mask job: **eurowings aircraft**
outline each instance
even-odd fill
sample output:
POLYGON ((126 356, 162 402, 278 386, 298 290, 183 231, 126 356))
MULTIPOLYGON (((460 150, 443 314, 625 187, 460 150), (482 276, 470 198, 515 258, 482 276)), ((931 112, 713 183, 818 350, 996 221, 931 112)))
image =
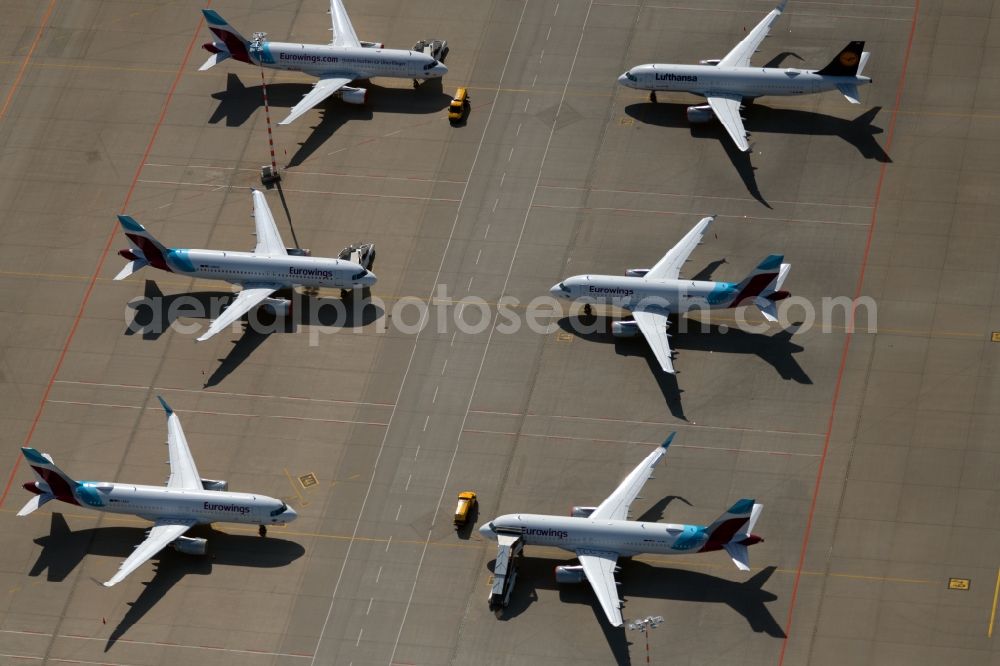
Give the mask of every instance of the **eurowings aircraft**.
POLYGON ((407 78, 416 81, 443 77, 448 71, 446 66, 430 55, 410 50, 386 49, 381 43, 365 42, 359 40, 341 0, 331 0, 331 10, 333 39, 329 45, 275 42, 267 41, 265 33, 255 33, 249 41, 211 8, 202 10, 210 30, 218 39, 202 46, 213 55, 199 68, 204 71, 229 58, 261 67, 307 73, 319 79, 313 87, 279 124, 287 125, 332 95, 350 104, 365 104, 367 92, 365 88, 348 86, 353 81, 377 77, 407 78))
POLYGON ((580 565, 556 566, 555 576, 558 583, 579 583, 586 579, 594 590, 610 624, 616 627, 623 626, 622 607, 614 577, 618 558, 646 553, 665 554, 684 554, 725 550, 740 570, 749 571, 748 546, 763 542, 762 538, 752 532, 764 506, 751 499, 741 499, 709 526, 631 521, 627 519, 629 508, 667 450, 676 433, 671 433, 664 443, 642 461, 598 507, 574 506, 570 517, 530 514, 510 514, 501 516, 482 526, 479 531, 483 537, 496 541, 498 533, 520 535, 524 545, 552 546, 576 553, 580 565))
POLYGON ((858 86, 870 83, 871 78, 861 75, 871 53, 863 51, 864 41, 852 41, 825 68, 818 70, 756 67, 750 66, 750 60, 786 6, 788 0, 783 0, 731 51, 720 60, 702 60, 699 65, 663 64, 647 64, 633 67, 619 77, 618 82, 626 87, 651 91, 650 100, 656 102, 656 91, 686 92, 705 97, 707 104, 687 107, 687 116, 690 123, 708 123, 714 116, 721 122, 739 150, 746 152, 750 147, 740 113, 742 102, 764 96, 789 96, 839 90, 851 104, 860 104, 858 86))
POLYGON ((119 215, 118 220, 131 246, 117 253, 130 262, 113 279, 121 280, 147 266, 196 278, 226 281, 243 287, 236 298, 196 341, 204 341, 215 335, 259 305, 266 305, 277 313, 288 312, 289 300, 271 297, 275 291, 296 286, 349 289, 371 287, 377 279, 374 273, 358 263, 341 259, 306 256, 302 251, 285 247, 263 193, 253 189, 253 210, 257 241, 255 249, 251 252, 167 248, 130 216, 119 215))
POLYGON ((297 513, 281 500, 262 495, 230 492, 226 481, 201 478, 190 451, 178 417, 162 398, 158 398, 167 415, 168 445, 170 473, 166 486, 149 486, 110 482, 78 481, 72 479, 54 464, 52 457, 33 448, 22 448, 22 453, 34 472, 36 481, 23 484, 24 488, 35 494, 16 515, 25 517, 53 499, 103 512, 132 515, 154 522, 147 537, 121 565, 117 573, 103 585, 110 587, 118 583, 168 545, 183 553, 202 556, 206 551, 206 539, 182 536, 195 525, 222 522, 260 525, 260 535, 265 536, 267 524, 284 525, 296 519, 297 513))
POLYGON ((639 332, 645 337, 663 371, 672 374, 674 370, 667 329, 670 315, 696 310, 733 308, 751 304, 757 306, 768 321, 777 321, 776 302, 790 295, 781 289, 790 269, 790 264, 782 263, 783 255, 769 255, 744 279, 737 283, 680 279, 680 270, 715 218, 711 216, 703 219, 651 269, 628 269, 623 277, 607 275, 580 275, 566 279, 551 288, 550 293, 557 298, 593 303, 609 304, 631 312, 633 319, 617 321, 612 324, 612 334, 617 337, 633 337, 639 332))

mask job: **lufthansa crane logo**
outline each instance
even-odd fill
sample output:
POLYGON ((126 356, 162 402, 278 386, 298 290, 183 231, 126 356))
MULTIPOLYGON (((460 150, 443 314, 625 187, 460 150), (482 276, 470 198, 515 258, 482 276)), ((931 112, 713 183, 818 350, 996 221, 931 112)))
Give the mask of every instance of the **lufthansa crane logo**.
POLYGON ((846 67, 852 67, 858 63, 859 59, 858 55, 856 53, 848 51, 844 51, 840 56, 839 60, 840 64, 846 67))

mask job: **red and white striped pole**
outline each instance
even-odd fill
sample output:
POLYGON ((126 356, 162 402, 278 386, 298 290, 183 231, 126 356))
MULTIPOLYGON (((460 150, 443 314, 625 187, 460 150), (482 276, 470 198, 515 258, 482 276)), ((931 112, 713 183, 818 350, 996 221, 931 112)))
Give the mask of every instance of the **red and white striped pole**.
POLYGON ((271 173, 269 178, 262 178, 262 180, 273 182, 280 180, 276 164, 271 124, 269 113, 269 108, 267 95, 266 84, 263 67, 261 65, 260 70, 262 82, 262 90, 270 153, 271 161, 271 173))

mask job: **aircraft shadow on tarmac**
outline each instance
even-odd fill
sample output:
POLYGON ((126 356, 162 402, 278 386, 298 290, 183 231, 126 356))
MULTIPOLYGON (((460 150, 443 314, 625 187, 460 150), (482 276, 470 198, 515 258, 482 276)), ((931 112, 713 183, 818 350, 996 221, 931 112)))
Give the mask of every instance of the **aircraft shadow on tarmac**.
MULTIPOLYGON (((790 339, 797 329, 795 325, 771 335, 748 332, 724 325, 708 325, 693 319, 686 319, 683 327, 679 326, 679 317, 671 316, 671 342, 673 350, 682 358, 683 351, 703 351, 727 354, 753 354, 770 364, 783 379, 811 385, 812 380, 792 355, 805 350, 790 339)), ((599 315, 564 316, 557 323, 562 330, 587 341, 614 344, 616 353, 623 356, 643 356, 659 385, 669 410, 674 417, 685 420, 677 376, 663 372, 644 337, 622 338, 613 337, 610 324, 618 317, 599 315)), ((678 374, 684 370, 679 366, 678 374)))
MULTIPOLYGON (((851 120, 804 110, 772 108, 754 101, 742 113, 746 130, 751 133, 770 133, 838 136, 855 147, 863 157, 885 163, 893 161, 876 140, 874 135, 882 133, 883 129, 872 124, 881 107, 874 107, 851 120)), ((721 124, 716 121, 703 124, 691 124, 687 119, 686 110, 690 103, 652 102, 630 104, 624 109, 628 115, 645 124, 667 127, 682 128, 687 127, 694 138, 713 138, 722 144, 750 194, 764 205, 770 206, 759 191, 750 157, 752 153, 745 153, 737 149, 721 124)))
MULTIPOLYGON (((288 167, 299 166, 343 125, 352 120, 371 120, 374 113, 430 114, 444 110, 452 99, 444 93, 441 79, 432 79, 422 83, 417 89, 383 87, 368 81, 358 81, 359 85, 368 91, 365 105, 347 104, 335 99, 328 100, 315 108, 322 114, 322 120, 289 161, 288 167)), ((228 73, 226 90, 211 94, 220 103, 209 119, 209 123, 215 124, 225 120, 227 126, 241 126, 264 104, 260 85, 246 87, 236 73, 228 73)), ((275 83, 267 86, 268 104, 271 109, 282 109, 271 119, 276 122, 286 115, 284 109, 289 109, 299 102, 312 88, 311 82, 297 83, 275 83)), ((297 122, 310 122, 303 118, 297 122)))
MULTIPOLYGON (((778 600, 776 595, 762 588, 777 568, 773 566, 766 567, 745 581, 733 581, 699 572, 650 564, 629 558, 623 558, 618 561, 621 568, 617 578, 621 585, 621 594, 626 603, 623 613, 628 623, 627 599, 633 597, 702 603, 724 603, 744 617, 752 630, 777 638, 785 638, 784 632, 765 604, 778 600)), ((503 620, 520 615, 538 600, 538 590, 558 590, 561 602, 590 605, 618 664, 629 664, 628 637, 623 629, 610 626, 591 588, 586 582, 575 585, 557 585, 553 575, 555 565, 576 564, 577 560, 524 556, 517 559, 517 578, 508 606, 497 618, 503 620)))
MULTIPOLYGON (((225 533, 204 525, 192 528, 187 535, 208 539, 208 556, 194 556, 181 554, 168 547, 152 560, 156 572, 137 599, 129 604, 130 608, 112 632, 105 647, 105 652, 133 626, 178 582, 187 575, 209 575, 214 565, 269 568, 285 566, 305 554, 304 548, 297 543, 277 538, 225 533)), ((145 529, 140 527, 105 527, 71 531, 61 513, 51 513, 50 534, 34 541, 43 548, 28 575, 39 576, 45 573, 50 582, 64 581, 86 555, 97 555, 124 560, 145 537, 145 529)), ((148 575, 139 570, 133 576, 148 575)))
MULTIPOLYGON (((364 327, 373 323, 386 314, 381 307, 366 300, 356 301, 353 292, 345 292, 341 299, 313 296, 300 293, 295 294, 291 314, 284 317, 276 317, 258 308, 244 317, 245 325, 244 332, 206 383, 206 387, 217 385, 244 361, 273 333, 294 333, 299 325, 333 327, 344 329, 364 327)), ((140 334, 144 340, 156 340, 181 317, 203 319, 207 322, 214 308, 218 312, 220 303, 227 304, 235 297, 231 291, 209 291, 164 295, 154 280, 146 280, 143 297, 130 302, 128 306, 134 313, 123 334, 129 336, 140 334)), ((290 290, 278 290, 276 297, 294 298, 290 290)))

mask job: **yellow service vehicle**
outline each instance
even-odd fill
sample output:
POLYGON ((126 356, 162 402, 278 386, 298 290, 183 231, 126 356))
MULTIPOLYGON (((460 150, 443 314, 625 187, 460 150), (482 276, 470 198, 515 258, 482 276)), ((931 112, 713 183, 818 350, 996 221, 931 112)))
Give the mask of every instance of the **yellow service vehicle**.
POLYGON ((463 527, 474 514, 477 504, 477 496, 475 492, 471 491, 464 491, 459 494, 454 519, 454 524, 457 529, 463 527))
POLYGON ((466 88, 462 87, 457 89, 455 96, 450 103, 448 116, 449 120, 453 125, 461 122, 465 119, 470 108, 470 98, 466 88))

